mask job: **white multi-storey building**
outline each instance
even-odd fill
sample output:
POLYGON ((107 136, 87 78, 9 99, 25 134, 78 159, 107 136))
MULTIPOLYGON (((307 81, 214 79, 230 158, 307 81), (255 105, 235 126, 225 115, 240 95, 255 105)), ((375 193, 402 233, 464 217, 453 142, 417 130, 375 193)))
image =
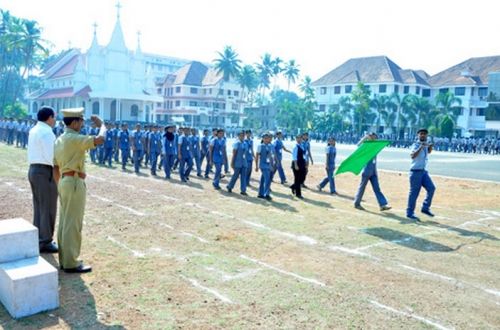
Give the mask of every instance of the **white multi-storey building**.
POLYGON ((157 93, 163 96, 163 105, 155 110, 157 121, 168 122, 183 122, 190 125, 198 126, 213 126, 238 127, 242 125, 244 100, 241 87, 237 81, 233 79, 226 81, 218 74, 214 68, 196 61, 187 64, 174 73, 169 75, 157 82, 157 93))
POLYGON ((499 122, 487 121, 485 117, 485 110, 488 106, 488 99, 489 91, 493 89, 488 84, 500 80, 498 73, 500 69, 500 56, 472 58, 434 75, 430 76, 422 70, 403 70, 386 56, 377 56, 351 59, 325 75, 313 83, 315 89, 318 106, 317 111, 322 112, 327 111, 337 106, 341 97, 351 94, 352 90, 359 81, 370 87, 372 94, 389 95, 396 92, 402 97, 408 94, 412 94, 427 98, 432 102, 438 93, 449 91, 461 100, 461 112, 457 122, 457 127, 461 129, 462 134, 483 134, 490 131, 498 131, 500 127, 499 122))

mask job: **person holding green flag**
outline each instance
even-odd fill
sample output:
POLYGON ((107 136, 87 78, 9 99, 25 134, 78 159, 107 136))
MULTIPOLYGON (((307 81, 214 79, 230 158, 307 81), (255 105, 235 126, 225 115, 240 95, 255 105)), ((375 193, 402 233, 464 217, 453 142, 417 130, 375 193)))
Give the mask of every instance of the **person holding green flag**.
MULTIPOLYGON (((354 204, 355 209, 365 210, 361 205, 361 201, 365 191, 366 186, 370 181, 381 211, 391 210, 391 206, 389 206, 387 201, 380 188, 377 172, 376 165, 376 156, 368 162, 364 168, 362 174, 362 178, 357 192, 355 197, 354 204)), ((377 140, 377 134, 373 132, 365 136, 358 144, 358 147, 366 141, 373 141, 377 140)))

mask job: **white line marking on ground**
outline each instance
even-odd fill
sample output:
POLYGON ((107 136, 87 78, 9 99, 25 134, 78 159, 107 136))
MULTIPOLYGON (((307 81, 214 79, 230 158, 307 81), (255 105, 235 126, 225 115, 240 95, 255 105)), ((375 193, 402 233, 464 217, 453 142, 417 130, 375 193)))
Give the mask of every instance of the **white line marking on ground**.
POLYGON ((401 311, 389 306, 385 305, 373 300, 370 300, 370 303, 377 307, 403 316, 410 317, 414 319, 418 320, 434 327, 441 330, 451 330, 455 328, 451 327, 444 326, 436 322, 415 314, 406 312, 405 311, 401 311))
POLYGON ((199 241, 200 242, 208 244, 210 243, 209 241, 203 238, 188 232, 180 231, 180 233, 181 235, 193 238, 199 241))
POLYGON ((500 297, 500 291, 491 289, 484 289, 485 291, 489 293, 497 296, 500 297))
POLYGON ((163 223, 158 223, 158 225, 169 229, 171 230, 175 230, 174 227, 171 226, 167 224, 163 223))
POLYGON ((370 259, 377 260, 377 261, 380 260, 380 259, 367 253, 360 251, 357 249, 350 249, 345 247, 339 246, 329 246, 328 248, 333 251, 339 251, 344 253, 358 256, 362 257, 366 257, 370 259))
POLYGON ((122 205, 115 202, 111 200, 100 196, 95 194, 90 194, 91 197, 95 198, 104 202, 112 204, 112 205, 123 209, 137 216, 145 216, 146 214, 142 212, 136 210, 127 206, 122 205))
POLYGON ((430 276, 438 278, 446 281, 453 282, 458 282, 458 280, 454 278, 439 274, 427 271, 413 267, 407 265, 401 264, 399 264, 400 267, 419 273, 430 276))
POLYGON ((197 280, 186 277, 182 275, 180 276, 189 282, 195 287, 209 293, 213 295, 224 303, 233 304, 232 300, 216 291, 216 290, 206 287, 200 284, 197 280))
POLYGON ((134 257, 142 258, 145 257, 145 254, 143 253, 132 249, 126 245, 124 243, 120 242, 111 236, 107 236, 107 239, 112 242, 126 250, 132 253, 134 257))
POLYGON ((260 269, 251 269, 247 271, 241 272, 235 275, 232 275, 220 270, 213 267, 204 267, 205 269, 209 271, 217 274, 221 277, 222 281, 226 282, 245 278, 250 277, 262 270, 260 269))
POLYGON ((301 281, 307 282, 310 283, 324 287, 326 286, 326 284, 315 279, 304 277, 300 275, 287 271, 283 270, 271 265, 261 261, 249 257, 244 255, 240 255, 240 257, 248 261, 250 261, 257 264, 269 269, 273 270, 279 273, 293 277, 301 281))
POLYGON ((262 224, 246 220, 238 220, 241 221, 241 222, 253 227, 269 231, 274 234, 281 236, 283 236, 308 245, 315 245, 319 243, 314 239, 308 236, 302 235, 298 235, 273 229, 262 224))

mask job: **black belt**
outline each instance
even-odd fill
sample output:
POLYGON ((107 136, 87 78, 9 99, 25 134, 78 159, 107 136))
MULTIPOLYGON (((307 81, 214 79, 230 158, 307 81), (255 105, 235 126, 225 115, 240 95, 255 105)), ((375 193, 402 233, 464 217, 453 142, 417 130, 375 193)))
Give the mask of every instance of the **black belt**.
POLYGON ((418 172, 425 171, 425 169, 411 169, 410 171, 414 172, 418 172))
POLYGON ((39 168, 53 169, 53 166, 44 164, 30 164, 30 167, 39 168))

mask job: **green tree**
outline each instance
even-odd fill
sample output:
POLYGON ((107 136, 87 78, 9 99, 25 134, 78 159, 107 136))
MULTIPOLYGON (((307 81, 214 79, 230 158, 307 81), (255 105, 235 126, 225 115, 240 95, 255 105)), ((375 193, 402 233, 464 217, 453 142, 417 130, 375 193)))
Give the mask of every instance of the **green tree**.
POLYGON ((339 113, 343 116, 341 117, 345 118, 343 122, 342 121, 342 125, 341 129, 343 133, 346 128, 346 121, 350 127, 351 126, 352 126, 354 121, 352 116, 353 108, 354 108, 352 102, 351 98, 348 96, 341 96, 339 100, 339 113))
POLYGON ((351 98, 353 102, 354 118, 357 123, 357 133, 362 135, 363 131, 363 127, 365 124, 369 124, 369 116, 371 111, 370 106, 370 95, 371 93, 368 87, 362 82, 358 82, 351 95, 351 98))
POLYGON ((284 69, 282 65, 283 65, 283 61, 281 58, 277 57, 272 61, 272 75, 274 78, 274 88, 277 88, 277 81, 279 77, 279 76, 283 71, 284 69))
POLYGON ((440 114, 435 117, 435 123, 434 121, 436 127, 440 126, 440 122, 442 121, 444 117, 448 116, 453 122, 453 127, 455 128, 458 117, 460 115, 462 102, 460 98, 456 97, 453 93, 449 92, 443 93, 438 93, 435 98, 435 105, 440 114))
POLYGON ((24 119, 28 116, 28 112, 26 107, 23 103, 15 102, 17 103, 6 105, 4 113, 5 117, 10 118, 20 119, 24 119))
MULTIPOLYGON (((248 91, 248 95, 246 97, 246 101, 245 103, 249 104, 250 96, 257 89, 258 85, 258 80, 256 72, 252 65, 245 65, 240 71, 237 79, 240 86, 242 90, 240 96, 240 103, 244 103, 245 91, 248 91)), ((241 117, 241 112, 237 114, 241 117)))
POLYGON ((376 129, 378 132, 381 127, 382 118, 387 117, 388 108, 390 104, 390 99, 388 96, 384 95, 380 95, 376 94, 374 96, 370 102, 370 106, 375 110, 377 116, 376 119, 376 129))
POLYGON ((272 57, 269 53, 265 53, 261 58, 261 62, 256 64, 257 73, 259 80, 259 86, 261 90, 261 94, 263 97, 265 90, 270 88, 270 80, 273 75, 273 70, 274 66, 272 57))
POLYGON ((291 59, 286 65, 284 71, 284 75, 287 80, 287 91, 289 91, 292 83, 295 84, 296 81, 299 76, 299 71, 300 73, 299 67, 295 62, 295 60, 291 59))
POLYGON ((450 115, 444 115, 441 119, 439 129, 440 127, 440 135, 444 137, 452 138, 453 137, 454 127, 455 125, 453 120, 450 115))
MULTIPOLYGON (((218 52, 218 58, 214 59, 215 69, 217 74, 222 76, 219 87, 223 91, 223 84, 231 79, 237 78, 241 69, 241 62, 236 51, 230 46, 226 46, 222 52, 218 52)), ((218 124, 218 115, 216 118, 216 124, 218 124)), ((215 106, 212 111, 215 112, 215 106)))

